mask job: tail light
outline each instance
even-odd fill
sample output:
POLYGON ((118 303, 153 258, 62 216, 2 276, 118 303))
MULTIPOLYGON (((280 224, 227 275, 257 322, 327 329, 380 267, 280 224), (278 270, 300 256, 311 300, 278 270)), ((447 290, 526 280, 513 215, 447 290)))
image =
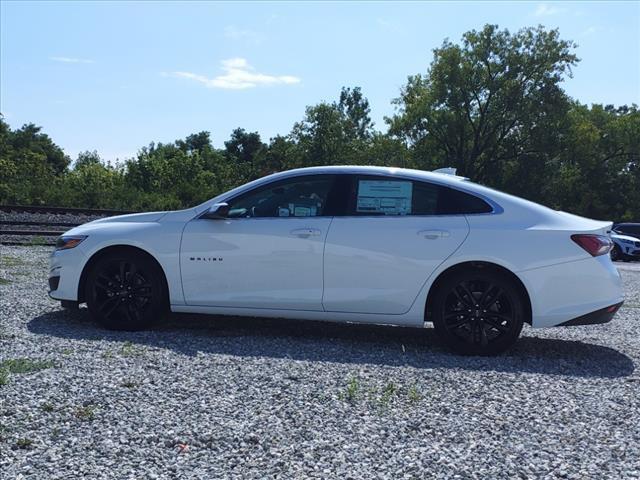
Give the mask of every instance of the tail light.
POLYGON ((608 236, 591 234, 574 234, 570 238, 591 255, 594 257, 607 254, 613 246, 613 242, 608 236))

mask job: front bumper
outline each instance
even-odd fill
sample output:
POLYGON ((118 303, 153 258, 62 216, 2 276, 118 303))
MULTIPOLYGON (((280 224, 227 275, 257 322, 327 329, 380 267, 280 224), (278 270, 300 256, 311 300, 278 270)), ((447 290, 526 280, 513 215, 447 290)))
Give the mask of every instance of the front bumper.
POLYGON ((55 300, 78 301, 78 291, 79 281, 85 259, 84 253, 77 248, 68 250, 54 251, 50 257, 50 269, 48 278, 49 296, 55 300))

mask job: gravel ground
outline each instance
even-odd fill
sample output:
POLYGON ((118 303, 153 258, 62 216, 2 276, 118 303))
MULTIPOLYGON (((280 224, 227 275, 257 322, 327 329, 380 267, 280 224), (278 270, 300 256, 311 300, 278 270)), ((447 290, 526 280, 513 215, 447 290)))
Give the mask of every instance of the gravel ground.
POLYGON ((640 362, 640 265, 621 264, 627 301, 612 324, 536 331, 526 327, 517 347, 499 358, 468 358, 451 355, 438 345, 432 330, 339 325, 275 320, 174 316, 153 332, 123 333, 104 331, 90 321, 85 310, 66 312, 46 296, 47 247, 0 247, 0 361, 27 358, 29 362, 4 364, 13 370, 0 386, 0 477, 49 479, 270 478, 511 478, 640 479, 640 376, 635 366, 640 362))

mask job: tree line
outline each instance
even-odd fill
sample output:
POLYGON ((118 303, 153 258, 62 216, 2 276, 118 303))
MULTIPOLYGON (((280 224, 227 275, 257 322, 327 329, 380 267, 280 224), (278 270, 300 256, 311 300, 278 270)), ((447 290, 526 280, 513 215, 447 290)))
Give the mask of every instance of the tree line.
POLYGON ((573 42, 561 39, 558 30, 546 30, 543 26, 512 32, 487 24, 482 30, 466 32, 458 44, 447 40, 433 52, 433 60, 425 73, 411 76, 394 101, 395 114, 385 120, 389 129, 381 133, 372 122, 369 103, 360 88, 343 88, 336 100, 307 107, 301 120, 285 135, 279 135, 265 142, 258 133, 236 128, 222 148, 214 148, 209 131, 196 133, 171 143, 153 143, 140 149, 135 157, 114 164, 103 162, 96 151, 82 152, 74 162, 38 127, 31 123, 13 131, 0 116, 0 204, 41 204, 133 210, 174 209, 192 206, 240 184, 273 172, 304 166, 347 164, 396 166, 428 170, 451 166, 472 180, 559 209, 594 218, 640 221, 640 113, 637 106, 585 105, 567 95, 561 85, 579 63, 573 42))

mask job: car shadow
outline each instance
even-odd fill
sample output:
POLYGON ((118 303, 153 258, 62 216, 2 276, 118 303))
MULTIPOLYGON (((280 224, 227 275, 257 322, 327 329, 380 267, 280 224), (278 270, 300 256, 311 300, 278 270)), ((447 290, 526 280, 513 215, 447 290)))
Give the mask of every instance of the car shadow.
POLYGON ((447 368, 486 371, 548 374, 579 377, 616 378, 630 376, 634 371, 634 363, 628 356, 612 348, 577 341, 542 338, 524 335, 510 351, 498 357, 468 357, 452 354, 442 347, 433 329, 394 327, 365 324, 345 324, 324 322, 183 314, 173 314, 153 330, 140 332, 125 332, 105 330, 89 319, 87 309, 60 310, 44 314, 28 321, 28 330, 34 334, 79 340, 101 340, 132 343, 171 350, 184 355, 194 356, 200 353, 222 354, 240 357, 265 357, 353 364, 372 364, 390 366, 409 366, 421 369, 447 368))

